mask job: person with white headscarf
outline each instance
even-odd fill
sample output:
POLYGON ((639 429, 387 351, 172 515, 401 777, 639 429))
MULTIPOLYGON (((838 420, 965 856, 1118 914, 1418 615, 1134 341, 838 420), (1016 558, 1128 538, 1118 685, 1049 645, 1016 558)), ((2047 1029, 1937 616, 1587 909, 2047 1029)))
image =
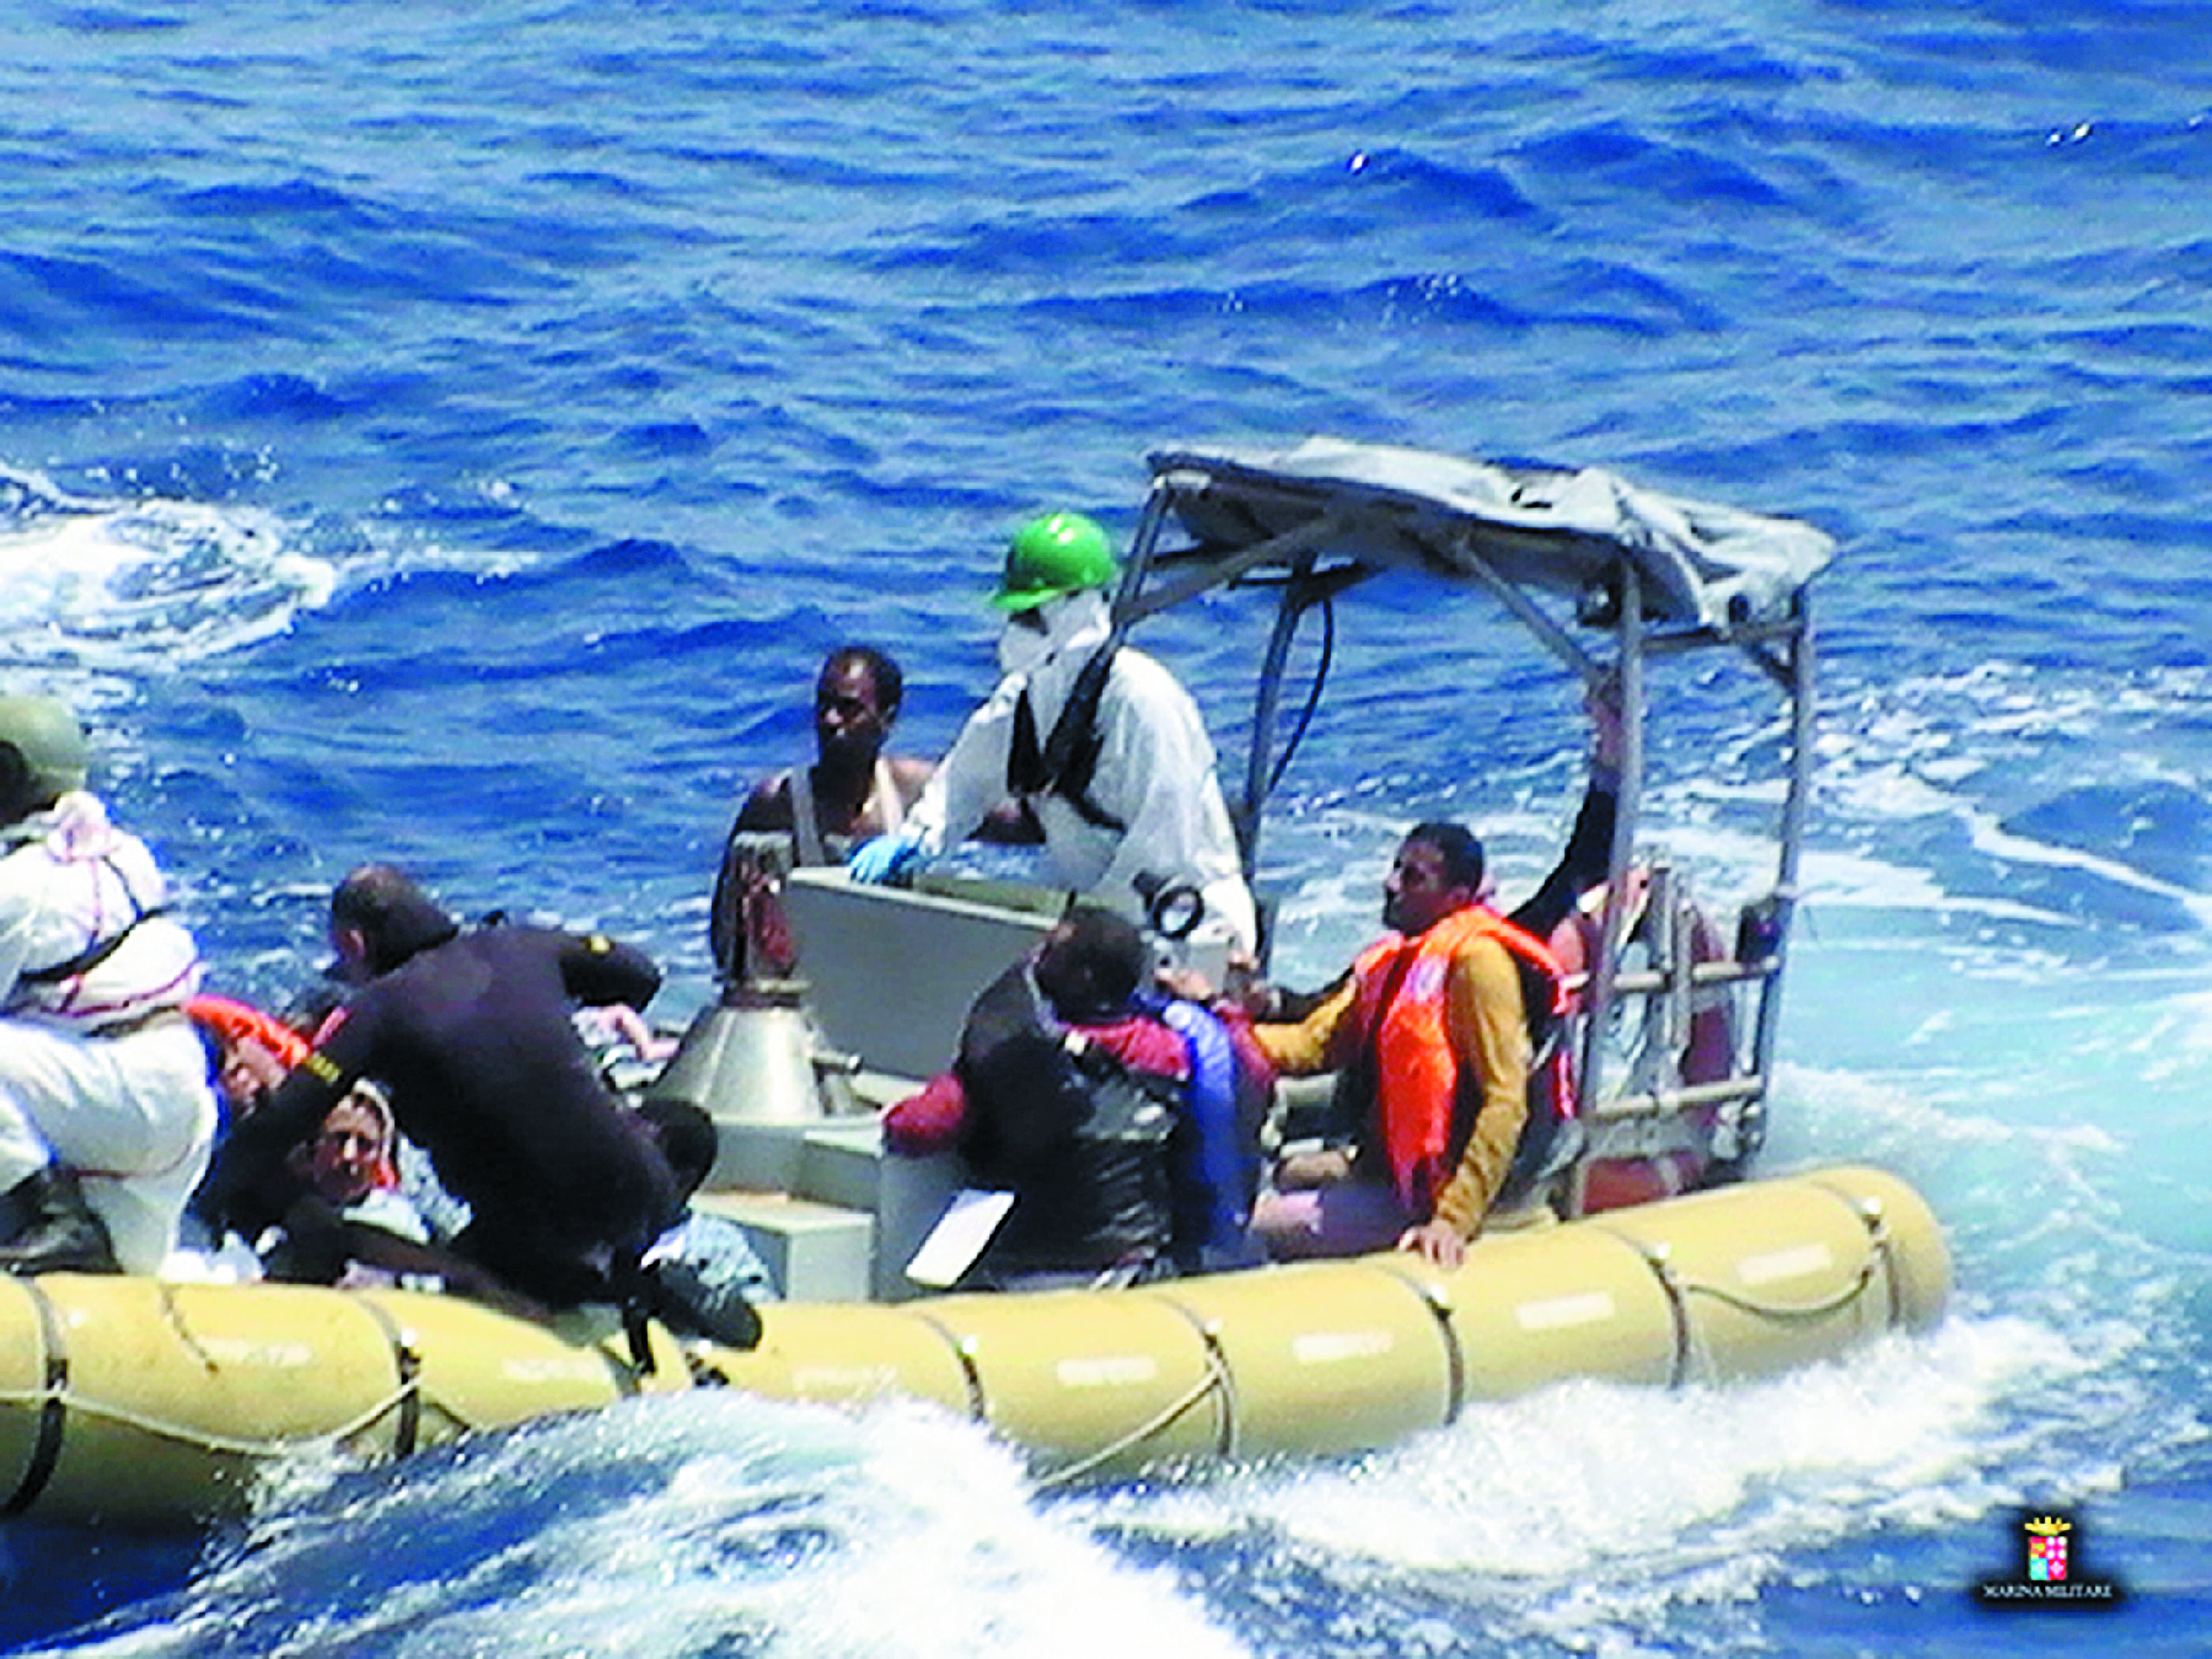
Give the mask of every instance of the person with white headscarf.
POLYGON ((1216 754, 1194 703, 1171 673, 1151 657, 1114 641, 1109 595, 1120 570, 1103 529, 1083 514, 1056 511, 1030 520, 1013 538, 993 603, 1007 616, 997 651, 1004 678, 967 722, 899 831, 862 844, 850 860, 855 879, 882 883, 963 838, 1003 799, 1023 800, 1042 827, 1054 879, 1093 902, 1249 955, 1256 950, 1256 915, 1216 773, 1216 754))

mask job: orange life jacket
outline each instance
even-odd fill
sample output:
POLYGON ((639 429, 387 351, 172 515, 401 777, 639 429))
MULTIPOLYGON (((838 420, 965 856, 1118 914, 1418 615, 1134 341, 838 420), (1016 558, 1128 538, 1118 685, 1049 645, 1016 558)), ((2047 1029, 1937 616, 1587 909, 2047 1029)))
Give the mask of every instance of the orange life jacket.
MULTIPOLYGON (((1428 1214, 1449 1177, 1450 1160, 1472 1128, 1472 1114, 1461 1112, 1459 1061, 1452 1051, 1446 1025, 1446 981, 1452 960, 1473 939, 1489 938, 1549 983, 1545 1006, 1528 1006, 1529 975, 1522 975, 1524 1006, 1534 1041, 1564 1010, 1562 974, 1550 950, 1530 933, 1484 907, 1473 906, 1446 917, 1414 939, 1393 935, 1369 948, 1356 962, 1355 1018, 1350 1026, 1373 1051, 1377 1119, 1382 1146, 1399 1196, 1413 1213, 1428 1214)), ((1548 1068, 1539 1063, 1530 1072, 1531 1122, 1539 1112, 1571 1115, 1564 1076, 1539 1078, 1548 1068)))
POLYGON ((282 1064, 289 1068, 299 1065, 311 1046, 305 1038, 273 1016, 246 1004, 217 995, 202 994, 187 1000, 184 1011, 191 1020, 212 1032, 226 1047, 248 1038, 259 1042, 282 1064))

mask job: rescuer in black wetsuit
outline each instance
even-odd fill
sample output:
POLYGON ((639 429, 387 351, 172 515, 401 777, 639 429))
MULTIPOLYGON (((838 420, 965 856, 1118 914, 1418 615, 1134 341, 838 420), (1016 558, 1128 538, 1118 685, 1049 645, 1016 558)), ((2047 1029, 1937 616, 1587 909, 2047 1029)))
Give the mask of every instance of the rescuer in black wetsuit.
POLYGON ((254 1193, 267 1171, 314 1129, 356 1077, 371 1075, 386 1085, 399 1129, 428 1154, 443 1185, 470 1205, 473 1218, 452 1248, 529 1297, 554 1307, 607 1300, 657 1313, 673 1325, 742 1346, 758 1336, 750 1310, 674 1306, 652 1275, 651 1247, 683 1214, 682 1194, 649 1133, 605 1087, 572 1021, 574 1006, 644 1005, 659 988, 659 970, 643 953, 601 936, 506 924, 465 932, 404 874, 375 864, 350 873, 332 896, 331 939, 358 987, 325 1024, 313 1049, 231 1134, 203 1192, 203 1209, 249 1236, 276 1218, 255 1213, 254 1193))

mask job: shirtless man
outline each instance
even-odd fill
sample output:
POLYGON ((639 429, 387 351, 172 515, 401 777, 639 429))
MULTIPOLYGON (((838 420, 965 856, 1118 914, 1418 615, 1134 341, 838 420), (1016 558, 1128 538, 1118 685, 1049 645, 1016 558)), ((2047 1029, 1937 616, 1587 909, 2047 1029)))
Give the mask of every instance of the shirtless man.
POLYGON ((709 917, 710 947, 724 977, 740 978, 758 944, 747 942, 747 901, 760 876, 743 842, 749 833, 789 833, 795 863, 811 865, 836 864, 848 844, 897 830, 933 771, 928 762, 883 752, 903 695, 902 673, 890 656, 868 646, 847 645, 831 653, 823 664, 816 685, 814 718, 817 757, 812 766, 775 774, 757 786, 735 818, 718 868, 709 917))
POLYGON ((736 817, 733 831, 785 830, 793 833, 801 864, 826 864, 838 861, 829 843, 893 832, 900 826, 932 774, 927 761, 883 752, 903 698, 902 672, 891 658, 870 647, 848 645, 834 651, 823 663, 816 685, 813 716, 817 757, 811 767, 785 771, 761 782, 736 817))

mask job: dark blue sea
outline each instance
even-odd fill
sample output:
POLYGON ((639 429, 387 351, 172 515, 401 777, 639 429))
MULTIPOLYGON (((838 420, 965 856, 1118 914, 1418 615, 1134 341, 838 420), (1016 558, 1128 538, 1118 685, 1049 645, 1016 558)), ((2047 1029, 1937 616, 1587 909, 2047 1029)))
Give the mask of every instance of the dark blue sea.
MULTIPOLYGON (((1814 520, 1841 544, 1815 594, 1823 642, 1822 763, 1768 1167, 1864 1159, 1916 1184, 1948 1224, 1959 1289, 1944 1325, 1773 1382, 1672 1395, 1567 1385, 1378 1455, 1058 1493, 975 1429, 905 1407, 854 1419, 725 1397, 660 1402, 480 1441, 390 1472, 289 1471, 240 1528, 178 1540, 0 1524, 0 1646, 95 1655, 1219 1656, 2195 1655, 2212 1650, 2212 9, 2185 0, 1215 3, 906 3, 17 0, 0 13, 0 690, 65 694, 95 725, 100 787, 163 854, 223 988, 280 1000, 315 969, 330 884, 357 860, 398 860, 467 912, 506 907, 631 935, 668 964, 667 1023, 707 998, 706 900, 719 840, 750 781, 803 752, 813 666, 848 637, 887 646, 910 670, 902 748, 939 750, 992 673, 985 589, 1013 525, 1063 503, 1131 528, 1152 447, 1334 435, 1612 468, 1650 486, 1814 520), (2077 1571, 2124 1585, 2120 1612, 1978 1610, 1973 1584, 2019 1575, 2026 1513, 2070 1516, 2077 1571)), ((1283 976, 1318 979, 1372 928, 1388 849, 1419 816, 1477 822, 1513 888, 1558 844, 1578 787, 1580 723, 1571 693, 1499 618, 1386 591, 1344 614, 1328 710, 1287 774, 1261 861, 1284 905, 1283 976)), ((1715 893, 1749 884, 1773 710, 1741 678, 1679 665, 1656 677, 1655 832, 1715 893)), ((1247 730, 1256 613, 1233 599, 1147 629, 1233 754, 1247 730)))

